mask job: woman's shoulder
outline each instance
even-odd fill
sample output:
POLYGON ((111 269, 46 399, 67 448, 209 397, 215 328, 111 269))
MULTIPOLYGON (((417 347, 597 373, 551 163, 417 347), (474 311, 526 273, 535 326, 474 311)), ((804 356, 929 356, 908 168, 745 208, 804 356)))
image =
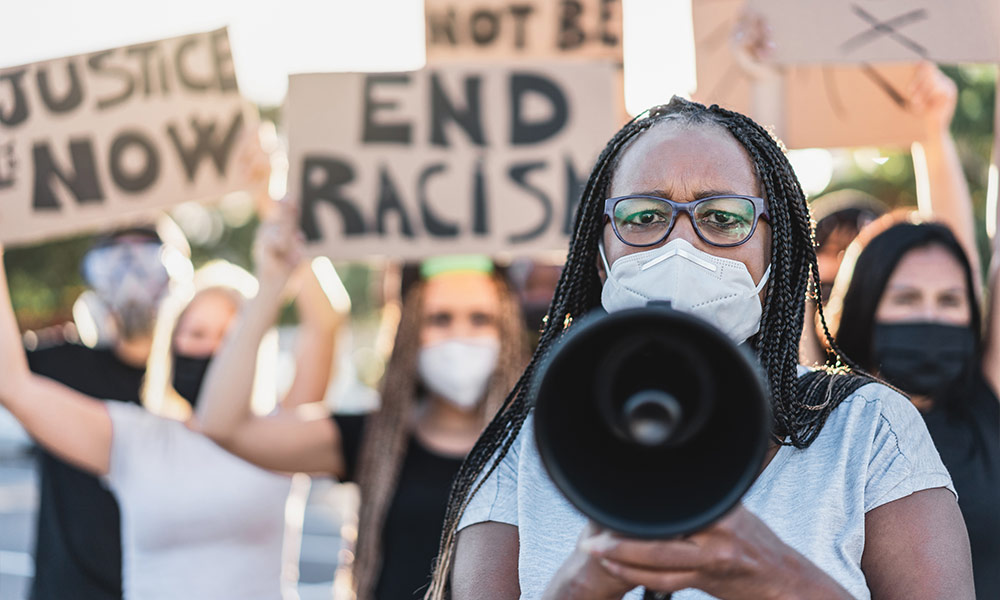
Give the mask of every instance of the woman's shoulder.
POLYGON ((803 394, 811 387, 818 386, 827 390, 837 405, 830 414, 830 419, 850 417, 855 418, 870 418, 874 413, 883 416, 891 421, 902 418, 907 419, 915 415, 919 416, 909 399, 896 389, 869 375, 846 372, 833 373, 819 369, 812 369, 799 365, 798 393, 803 394))

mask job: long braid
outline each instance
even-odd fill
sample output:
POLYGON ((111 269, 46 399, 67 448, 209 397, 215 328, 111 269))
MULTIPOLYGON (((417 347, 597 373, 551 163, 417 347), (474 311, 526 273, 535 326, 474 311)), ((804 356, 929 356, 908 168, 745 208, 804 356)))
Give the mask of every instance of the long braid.
MULTIPOLYGON (((391 356, 381 388, 382 401, 381 408, 367 419, 358 459, 358 479, 362 501, 360 508, 357 546, 352 572, 357 599, 365 600, 373 599, 382 561, 382 530, 395 492, 413 429, 412 417, 416 408, 416 393, 418 378, 416 369, 423 315, 424 283, 417 284, 407 293, 391 356)), ((494 280, 500 301, 497 326, 501 344, 496 367, 480 409, 484 424, 490 422, 527 360, 527 345, 518 303, 501 277, 495 275, 494 280)))
POLYGON ((760 333, 756 338, 758 356, 766 374, 772 396, 774 440, 803 449, 815 439, 830 413, 841 401, 870 379, 850 375, 844 359, 824 327, 836 368, 819 369, 797 378, 798 348, 804 315, 804 302, 810 282, 817 289, 819 284, 811 218, 801 187, 779 143, 763 128, 745 116, 714 106, 710 108, 675 97, 669 104, 651 109, 644 117, 634 119, 615 134, 599 156, 584 189, 575 218, 566 263, 551 302, 538 345, 527 368, 495 418, 467 458, 453 485, 434 576, 424 600, 443 600, 446 595, 458 525, 467 504, 507 454, 534 404, 528 393, 537 366, 573 319, 600 305, 601 286, 597 272, 597 246, 604 227, 603 208, 619 158, 632 140, 655 124, 668 119, 676 119, 683 123, 716 125, 725 128, 745 148, 752 161, 769 207, 772 231, 771 277, 763 309, 760 333))

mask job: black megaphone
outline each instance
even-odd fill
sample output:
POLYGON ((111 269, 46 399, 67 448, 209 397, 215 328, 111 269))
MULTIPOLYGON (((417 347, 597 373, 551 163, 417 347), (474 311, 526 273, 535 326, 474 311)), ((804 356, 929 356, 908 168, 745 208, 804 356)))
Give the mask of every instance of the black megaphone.
POLYGON ((760 471, 771 430, 770 410, 764 383, 752 356, 707 322, 665 306, 654 305, 607 314, 592 314, 578 320, 545 358, 533 381, 535 438, 542 461, 555 485, 579 511, 598 524, 633 538, 666 538, 694 532, 718 519, 741 499, 760 471))

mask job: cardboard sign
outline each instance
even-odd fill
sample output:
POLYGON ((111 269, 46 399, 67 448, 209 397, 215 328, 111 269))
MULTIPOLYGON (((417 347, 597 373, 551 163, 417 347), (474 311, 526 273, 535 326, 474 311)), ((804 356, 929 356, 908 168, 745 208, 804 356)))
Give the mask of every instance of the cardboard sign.
POLYGON ((732 35, 744 5, 744 0, 692 0, 696 52, 697 90, 693 97, 700 102, 717 104, 748 115, 773 130, 788 148, 878 146, 906 146, 922 138, 924 130, 921 122, 904 108, 904 94, 915 73, 915 63, 845 66, 796 66, 759 68, 747 67, 736 54, 732 35))
POLYGON ((332 74, 292 75, 285 110, 289 142, 289 195, 300 203, 302 229, 313 250, 337 260, 383 257, 414 259, 440 253, 515 253, 565 249, 575 207, 595 159, 617 127, 614 112, 614 67, 608 63, 506 65, 453 63, 410 73, 332 74))
POLYGON ((764 17, 771 30, 775 48, 768 60, 780 64, 843 63, 928 60, 948 63, 971 62, 1000 62, 1000 3, 996 0, 748 0, 748 8, 764 17))
POLYGON ((234 161, 242 133, 249 119, 237 88, 226 30, 220 30, 0 70, 0 238, 7 244, 25 243, 134 221, 181 202, 219 196, 244 186, 234 161))
POLYGON ((519 57, 544 58, 609 59, 622 64, 622 12, 620 0, 425 0, 426 45, 428 63, 450 60, 508 59, 519 57))

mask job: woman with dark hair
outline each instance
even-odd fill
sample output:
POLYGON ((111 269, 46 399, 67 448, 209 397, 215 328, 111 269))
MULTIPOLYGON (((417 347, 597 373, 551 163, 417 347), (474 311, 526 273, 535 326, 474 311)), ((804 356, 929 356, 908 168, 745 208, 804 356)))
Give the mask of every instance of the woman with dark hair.
POLYGON ((907 393, 921 414, 959 494, 959 504, 969 532, 977 596, 981 598, 1000 598, 1000 485, 1000 372, 995 353, 1000 336, 996 321, 992 318, 984 339, 993 351, 985 353, 980 310, 976 298, 973 272, 963 248, 950 229, 942 224, 897 222, 889 226, 877 221, 857 239, 846 260, 845 276, 837 280, 830 307, 839 313, 835 335, 838 346, 862 368, 880 376, 907 393))
POLYGON ((685 599, 712 596, 724 598, 969 598, 973 596, 967 538, 949 478, 915 410, 900 394, 866 377, 825 369, 805 373, 796 364, 808 283, 819 285, 809 214, 801 188, 780 146, 765 129, 741 114, 676 98, 626 125, 608 143, 593 169, 579 206, 564 270, 547 315, 547 325, 528 368, 463 465, 452 494, 430 599, 452 598, 639 598, 638 585, 685 599), (740 505, 715 524, 679 540, 634 540, 593 526, 561 496, 543 469, 533 438, 531 380, 539 363, 573 319, 602 306, 610 311, 643 304, 647 300, 669 300, 675 308, 703 317, 755 352, 769 385, 773 415, 772 440, 764 468, 740 505))
POLYGON ((428 582, 451 485, 464 457, 500 404, 526 361, 525 337, 517 302, 487 257, 444 257, 424 262, 421 279, 407 290, 392 352, 382 383, 380 409, 364 417, 321 414, 319 419, 290 411, 260 418, 249 411, 253 357, 246 348, 255 347, 278 313, 286 280, 298 258, 292 219, 274 228, 256 253, 261 292, 251 302, 235 335, 228 341, 206 377, 203 422, 205 432, 233 454, 267 469, 330 474, 359 484, 361 500, 353 584, 358 598, 389 600, 418 597, 428 582))

